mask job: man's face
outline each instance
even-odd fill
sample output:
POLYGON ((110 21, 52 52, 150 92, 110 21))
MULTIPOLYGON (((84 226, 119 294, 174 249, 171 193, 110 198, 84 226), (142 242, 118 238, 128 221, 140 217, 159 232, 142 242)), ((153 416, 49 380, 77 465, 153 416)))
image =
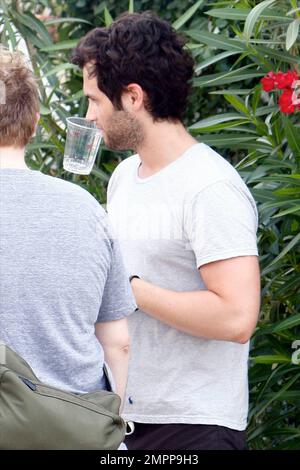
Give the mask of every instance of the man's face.
POLYGON ((102 130, 104 141, 107 147, 114 150, 127 150, 131 149, 136 150, 142 138, 142 130, 140 124, 130 112, 126 110, 116 110, 109 98, 98 88, 96 76, 89 77, 89 66, 83 67, 83 88, 84 94, 88 97, 89 103, 88 110, 86 116, 87 119, 94 122, 102 130))

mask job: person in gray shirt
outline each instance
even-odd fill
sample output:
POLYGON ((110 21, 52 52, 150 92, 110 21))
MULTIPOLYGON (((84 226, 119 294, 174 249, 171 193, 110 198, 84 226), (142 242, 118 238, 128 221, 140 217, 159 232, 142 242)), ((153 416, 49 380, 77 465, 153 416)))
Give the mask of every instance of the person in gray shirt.
POLYGON ((25 146, 33 135, 39 116, 39 102, 36 82, 21 53, 10 53, 3 46, 0 50, 0 80, 4 94, 0 103, 0 339, 11 347, 28 361, 40 380, 58 388, 77 393, 84 393, 107 388, 103 368, 105 360, 112 373, 116 392, 123 398, 127 377, 129 338, 128 334, 127 317, 136 307, 117 243, 112 239, 106 213, 95 199, 86 191, 74 184, 30 170, 26 165, 24 158, 25 146))
POLYGON ((260 280, 256 238, 257 212, 252 195, 235 169, 220 155, 208 146, 194 139, 183 125, 183 117, 193 71, 193 60, 182 39, 169 24, 150 12, 123 15, 106 28, 95 28, 80 41, 73 54, 73 61, 83 68, 83 90, 89 101, 87 118, 102 128, 105 144, 112 149, 133 149, 136 153, 119 164, 112 175, 108 189, 108 211, 116 236, 119 241, 139 310, 129 317, 129 329, 132 342, 124 416, 135 423, 135 431, 126 440, 129 449, 159 450, 243 449, 245 445, 245 430, 247 423, 248 399, 247 364, 250 338, 257 321, 260 299, 260 280))

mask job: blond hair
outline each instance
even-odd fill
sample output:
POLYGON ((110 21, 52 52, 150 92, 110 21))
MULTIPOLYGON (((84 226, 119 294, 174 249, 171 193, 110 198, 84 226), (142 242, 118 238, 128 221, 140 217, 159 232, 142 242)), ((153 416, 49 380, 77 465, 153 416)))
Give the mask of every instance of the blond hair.
POLYGON ((39 111, 39 104, 38 89, 36 81, 32 72, 29 68, 23 55, 19 52, 12 52, 0 45, 0 146, 25 147, 31 138, 35 130, 37 115, 39 111))

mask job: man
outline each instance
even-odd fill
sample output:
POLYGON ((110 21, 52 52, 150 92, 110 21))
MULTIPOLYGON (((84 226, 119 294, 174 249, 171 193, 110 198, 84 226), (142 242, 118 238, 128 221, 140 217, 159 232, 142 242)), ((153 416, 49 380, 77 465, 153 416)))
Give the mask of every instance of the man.
POLYGON ((184 42, 172 29, 170 25, 147 11, 141 14, 125 14, 107 28, 97 28, 87 34, 75 49, 72 60, 83 68, 84 92, 90 101, 86 117, 102 128, 106 145, 115 150, 132 149, 137 153, 120 164, 113 173, 108 190, 108 210, 122 250, 139 310, 130 317, 129 322, 132 343, 125 417, 135 423, 135 431, 126 441, 129 449, 175 450, 194 449, 244 449, 248 400, 247 367, 249 339, 255 327, 259 310, 260 287, 256 240, 257 212, 252 196, 238 174, 228 162, 203 143, 199 143, 185 130, 182 120, 193 70, 193 60, 184 46, 184 42))
POLYGON ((20 54, 0 48, 0 82, 4 84, 5 98, 0 106, 0 334, 0 340, 6 343, 27 360, 41 381, 62 389, 77 393, 84 393, 106 388, 108 384, 103 373, 104 358, 107 362, 113 375, 117 393, 123 398, 127 376, 129 338, 126 318, 136 307, 117 245, 111 240, 104 210, 90 194, 76 185, 30 170, 24 161, 24 149, 35 131, 39 110, 38 90, 34 77, 20 54))

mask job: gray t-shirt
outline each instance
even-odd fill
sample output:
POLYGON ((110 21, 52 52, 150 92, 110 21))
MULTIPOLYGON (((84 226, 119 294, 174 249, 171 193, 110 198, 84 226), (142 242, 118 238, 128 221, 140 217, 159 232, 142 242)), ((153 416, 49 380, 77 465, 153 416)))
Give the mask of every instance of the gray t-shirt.
POLYGON ((104 357, 103 350, 94 333, 94 324, 123 318, 134 311, 135 305, 127 275, 124 269, 117 243, 111 239, 106 213, 92 196, 77 185, 30 170, 2 169, 0 173, 0 340, 8 344, 27 360, 41 381, 66 390, 82 393, 104 388, 103 365, 104 357))
MULTIPOLYGON (((116 169, 110 181, 108 195, 108 211, 115 233, 119 240, 128 274, 135 274, 156 285, 175 291, 190 291, 206 289, 198 268, 206 263, 233 257, 257 254, 256 236, 257 214, 255 203, 248 189, 234 168, 222 157, 204 144, 195 144, 178 159, 154 175, 142 179, 138 177, 139 156, 135 155, 123 161, 116 169)), ((165 324, 139 310, 129 317, 131 340, 131 358, 129 366, 129 377, 124 415, 127 419, 147 423, 189 423, 216 424, 239 430, 246 429, 248 403, 247 362, 249 345, 208 339, 188 335, 165 324)))

